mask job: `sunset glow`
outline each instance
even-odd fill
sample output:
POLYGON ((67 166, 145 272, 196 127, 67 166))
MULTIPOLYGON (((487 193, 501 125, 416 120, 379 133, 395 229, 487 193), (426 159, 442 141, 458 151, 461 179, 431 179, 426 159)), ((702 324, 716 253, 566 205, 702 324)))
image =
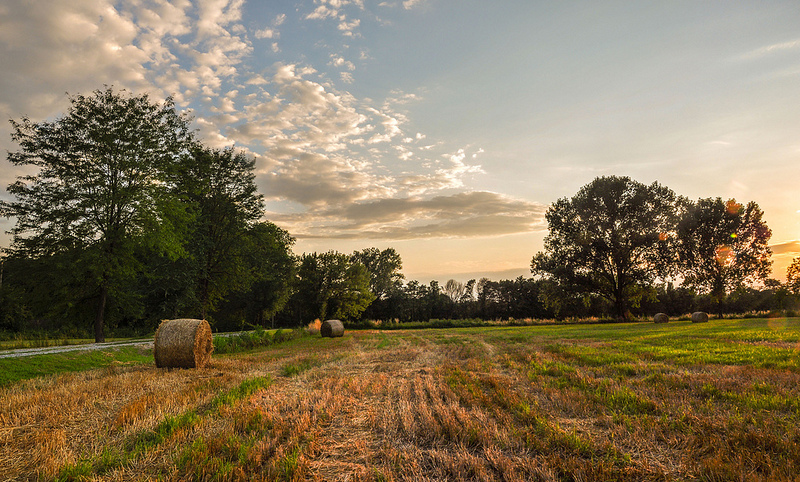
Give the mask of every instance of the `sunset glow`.
MULTIPOLYGON (((267 200, 268 218, 297 237, 296 252, 394 247, 403 258, 405 276, 422 281, 529 275, 529 264, 546 234, 545 210, 555 200, 570 196, 599 175, 629 176, 647 185, 655 181, 692 200, 710 197, 737 200, 726 205, 732 212, 755 200, 773 232, 773 277, 783 280, 792 258, 800 255, 800 137, 800 10, 795 2, 561 3, 430 0, 399 1, 316 0, 265 2, 230 0, 165 1, 5 0, 0 8, 0 117, 46 119, 63 114, 69 94, 87 93, 108 84, 161 99, 172 95, 180 109, 191 113, 199 137, 210 147, 235 146, 257 158, 257 184, 267 200)), ((4 188, 22 174, 3 158, 0 182, 4 188)), ((8 121, 0 123, 0 151, 13 150, 8 121)), ((10 230, 14 220, 2 219, 0 230, 10 230)), ((0 247, 8 247, 10 237, 3 233, 0 247)))

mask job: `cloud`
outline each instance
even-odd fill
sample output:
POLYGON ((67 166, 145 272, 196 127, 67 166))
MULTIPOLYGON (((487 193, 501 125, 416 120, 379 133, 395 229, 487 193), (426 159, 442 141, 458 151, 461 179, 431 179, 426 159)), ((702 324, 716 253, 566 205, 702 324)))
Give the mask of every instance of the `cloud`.
POLYGON ((407 10, 409 10, 423 3, 425 1, 423 0, 404 0, 402 3, 403 7, 407 10))
POLYGON ((771 245, 770 248, 775 255, 791 254, 800 253, 800 240, 794 240, 786 242, 773 245, 771 245))
POLYGON ((743 60, 754 60, 782 52, 800 50, 800 38, 768 45, 748 52, 739 57, 743 60))
POLYGON ((325 210, 289 216, 282 220, 293 225, 295 229, 293 233, 302 238, 328 237, 346 239, 368 238, 377 239, 406 239, 440 237, 476 237, 523 233, 544 229, 544 218, 545 206, 491 192, 479 191, 430 197, 388 198, 365 202, 354 203, 340 210, 325 210))
MULTIPOLYGON (((0 114, 14 119, 26 114, 35 120, 63 113, 68 102, 62 92, 84 93, 108 84, 138 93, 147 92, 156 100, 173 94, 179 106, 193 107, 198 137, 211 147, 234 146, 257 158, 257 184, 271 203, 293 214, 276 211, 272 217, 303 236, 360 237, 390 237, 398 239, 431 236, 479 236, 529 231, 541 222, 541 206, 491 193, 459 193, 468 177, 484 172, 474 161, 483 150, 449 148, 412 128, 404 110, 409 103, 420 101, 420 94, 393 90, 383 100, 359 99, 335 86, 334 79, 350 84, 356 66, 340 53, 327 56, 332 73, 319 72, 311 64, 279 63, 256 70, 247 62, 254 50, 242 21, 243 0, 159 0, 141 1, 7 0, 0 9, 0 62, 5 68, 0 80, 0 114)), ((308 18, 333 19, 342 32, 354 32, 362 24, 354 15, 365 8, 361 1, 317 0, 308 18)), ((262 29, 248 31, 256 39, 278 39, 287 16, 279 15, 262 29)), ((0 182, 7 184, 21 172, 5 167, 0 182)), ((9 128, 0 126, 0 134, 7 143, 9 128)))

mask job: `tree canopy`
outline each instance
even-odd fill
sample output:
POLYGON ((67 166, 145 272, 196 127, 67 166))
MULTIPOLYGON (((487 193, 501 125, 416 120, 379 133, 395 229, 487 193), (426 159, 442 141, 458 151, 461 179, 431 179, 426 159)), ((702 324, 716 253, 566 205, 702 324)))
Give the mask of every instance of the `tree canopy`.
POLYGON ((642 294, 642 287, 651 283, 659 276, 666 276, 674 265, 671 248, 678 220, 679 200, 672 190, 655 183, 648 186, 626 177, 609 176, 598 178, 582 188, 574 197, 558 199, 546 212, 549 232, 544 241, 544 251, 536 254, 531 263, 533 273, 552 280, 567 289, 578 293, 599 295, 613 303, 617 317, 626 318, 632 303, 636 303, 642 294))
POLYGON ((68 113, 54 121, 32 122, 27 116, 18 122, 12 120, 12 139, 20 146, 18 151, 9 153, 8 158, 13 165, 37 168, 35 173, 19 177, 7 190, 16 199, 2 203, 2 215, 15 218, 12 250, 24 256, 36 257, 80 250, 89 274, 87 282, 95 287, 97 304, 94 326, 95 340, 104 341, 104 318, 107 299, 137 268, 133 247, 143 244, 157 245, 160 250, 176 254, 181 250, 179 233, 183 218, 176 200, 164 186, 171 183, 170 171, 187 152, 191 139, 187 119, 177 113, 170 97, 160 104, 152 102, 147 95, 136 95, 115 91, 110 87, 87 96, 81 95, 71 96, 68 113))
POLYGON ((763 212, 755 202, 750 202, 745 206, 732 199, 724 201, 720 198, 708 198, 699 200, 689 206, 679 224, 677 253, 681 264, 685 285, 696 288, 702 292, 709 292, 720 304, 726 295, 744 283, 766 280, 771 271, 771 252, 768 243, 772 233, 763 220, 763 212))

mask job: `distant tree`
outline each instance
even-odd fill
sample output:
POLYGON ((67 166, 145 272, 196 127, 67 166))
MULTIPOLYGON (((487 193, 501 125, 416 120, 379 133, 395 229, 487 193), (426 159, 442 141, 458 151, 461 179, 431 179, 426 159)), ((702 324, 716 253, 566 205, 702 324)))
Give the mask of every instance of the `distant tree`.
POLYGON ((722 315, 723 303, 727 294, 747 283, 766 280, 771 272, 771 251, 768 244, 772 232, 763 220, 763 213, 755 202, 750 202, 745 206, 732 199, 724 201, 720 198, 708 198, 699 200, 689 206, 682 218, 678 230, 678 255, 681 263, 685 285, 695 288, 702 293, 709 293, 716 303, 718 314, 722 315))
POLYGON ((679 200, 671 190, 656 183, 646 186, 627 177, 598 177, 570 199, 562 198, 549 207, 545 215, 550 232, 545 239, 543 252, 536 254, 531 263, 532 273, 553 281, 564 292, 600 296, 613 303, 617 318, 628 318, 630 306, 637 304, 643 293, 640 287, 650 285, 656 278, 666 276, 674 265, 672 245, 678 218, 679 200))
POLYGON ((796 295, 800 295, 800 257, 796 257, 798 258, 794 258, 791 264, 787 270, 787 285, 790 291, 796 295))
POLYGON ((370 290, 378 300, 387 298, 393 292, 401 288, 404 277, 402 273, 402 260, 400 256, 393 247, 382 250, 373 247, 364 249, 361 251, 355 251, 352 256, 353 261, 363 264, 369 273, 370 282, 369 280, 370 290))
POLYGON ((199 313, 203 319, 228 292, 246 289, 251 281, 250 267, 245 263, 242 240, 254 224, 263 215, 263 198, 258 192, 255 182, 255 160, 231 149, 215 150, 198 145, 192 146, 191 153, 182 165, 176 179, 178 193, 187 201, 187 207, 193 218, 186 248, 194 264, 199 313))
POLYGON ((374 295, 369 290, 369 273, 364 265, 354 261, 347 255, 333 251, 323 253, 306 254, 301 257, 298 275, 297 294, 299 301, 312 317, 321 319, 336 318, 347 320, 357 319, 374 299, 374 295))
POLYGON ((25 116, 20 122, 12 121, 12 140, 19 144, 19 150, 7 155, 13 165, 39 169, 35 173, 19 177, 7 190, 15 200, 2 202, 2 215, 16 218, 12 249, 18 256, 43 257, 71 251, 80 253, 80 260, 88 269, 85 281, 95 292, 94 336, 96 341, 104 341, 105 312, 109 298, 124 294, 124 284, 134 276, 141 265, 134 255, 137 246, 150 245, 165 253, 178 254, 181 248, 180 226, 183 218, 171 193, 169 172, 186 152, 191 140, 187 119, 176 113, 172 99, 168 98, 161 104, 153 103, 148 96, 115 92, 110 87, 87 96, 81 95, 70 97, 70 108, 66 115, 53 121, 34 122, 25 116))
POLYGON ((445 284, 444 293, 454 302, 459 302, 466 292, 464 284, 454 279, 449 279, 445 284))

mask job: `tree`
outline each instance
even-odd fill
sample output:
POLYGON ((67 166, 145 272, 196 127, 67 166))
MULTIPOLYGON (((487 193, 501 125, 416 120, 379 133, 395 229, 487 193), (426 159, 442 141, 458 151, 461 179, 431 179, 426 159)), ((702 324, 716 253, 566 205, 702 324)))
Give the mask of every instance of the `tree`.
POLYGON ((656 278, 666 276, 674 263, 671 250, 678 218, 679 200, 671 190, 656 183, 646 186, 627 177, 610 176, 597 178, 582 188, 572 199, 562 198, 549 207, 545 216, 550 230, 544 241, 544 251, 536 254, 531 262, 532 273, 551 280, 568 293, 579 293, 600 296, 613 303, 616 316, 622 319, 629 317, 629 308, 637 303, 643 294, 642 287, 651 284, 656 278))
POLYGON ((791 264, 787 269, 787 286, 790 291, 796 295, 800 295, 800 257, 796 257, 798 258, 794 258, 791 264))
POLYGON ((266 326, 266 320, 271 319, 285 306, 291 294, 291 286, 296 274, 295 258, 291 250, 295 240, 288 232, 269 222, 261 222, 256 224, 247 231, 241 240, 244 263, 251 272, 246 276, 253 281, 247 288, 230 294, 227 301, 214 316, 223 318, 225 314, 235 314, 237 318, 253 325, 266 326))
POLYGON ((768 243, 772 233, 763 220, 763 213, 755 202, 750 202, 745 206, 732 199, 725 201, 718 197, 699 200, 689 206, 681 220, 678 230, 678 254, 683 270, 684 284, 710 294, 717 304, 718 314, 722 316, 722 306, 726 295, 744 284, 767 279, 771 271, 771 252, 768 243))
POLYGON ((464 283, 458 281, 454 279, 449 279, 445 285, 444 292, 454 303, 458 303, 464 295, 465 295, 466 291, 464 283))
POLYGON ((298 272, 299 279, 297 289, 300 303, 308 311, 310 316, 321 319, 338 318, 349 320, 357 318, 375 298, 369 289, 369 273, 364 265, 354 261, 347 255, 333 251, 302 255, 298 272))
POLYGON ((216 150, 194 145, 178 173, 176 180, 178 193, 186 199, 189 211, 193 217, 187 249, 195 263, 198 299, 202 318, 230 291, 246 289, 251 280, 249 276, 249 267, 243 263, 242 239, 251 227, 263 215, 263 197, 258 193, 254 175, 255 160, 231 149, 216 150))
POLYGON ((389 320, 399 317, 400 310, 396 303, 398 297, 402 291, 402 284, 404 277, 402 273, 402 261, 400 256, 393 247, 382 250, 373 247, 355 251, 351 257, 353 261, 363 264, 369 273, 370 280, 369 282, 370 290, 376 298, 368 307, 364 313, 367 318, 389 320))
POLYGON ((21 177, 7 188, 15 200, 2 202, 2 215, 16 218, 12 248, 18 256, 43 257, 76 250, 91 273, 85 282, 95 290, 97 300, 94 323, 95 341, 104 341, 105 309, 109 297, 120 293, 121 282, 131 279, 137 269, 134 247, 145 244, 155 246, 164 253, 180 252, 180 224, 183 217, 168 188, 171 181, 167 173, 186 152, 191 139, 187 119, 176 113, 172 99, 168 97, 162 104, 152 103, 147 95, 130 95, 107 87, 88 96, 79 95, 70 97, 70 107, 66 115, 53 121, 34 122, 25 116, 20 122, 12 121, 12 138, 20 147, 19 151, 8 153, 8 159, 13 165, 37 168, 39 172, 21 177))
POLYGON ((400 256, 394 248, 388 248, 382 251, 373 247, 364 249, 361 251, 355 251, 352 256, 353 261, 363 264, 369 273, 370 279, 369 283, 371 292, 375 295, 377 299, 385 299, 391 292, 401 288, 404 277, 402 273, 402 260, 400 256))

